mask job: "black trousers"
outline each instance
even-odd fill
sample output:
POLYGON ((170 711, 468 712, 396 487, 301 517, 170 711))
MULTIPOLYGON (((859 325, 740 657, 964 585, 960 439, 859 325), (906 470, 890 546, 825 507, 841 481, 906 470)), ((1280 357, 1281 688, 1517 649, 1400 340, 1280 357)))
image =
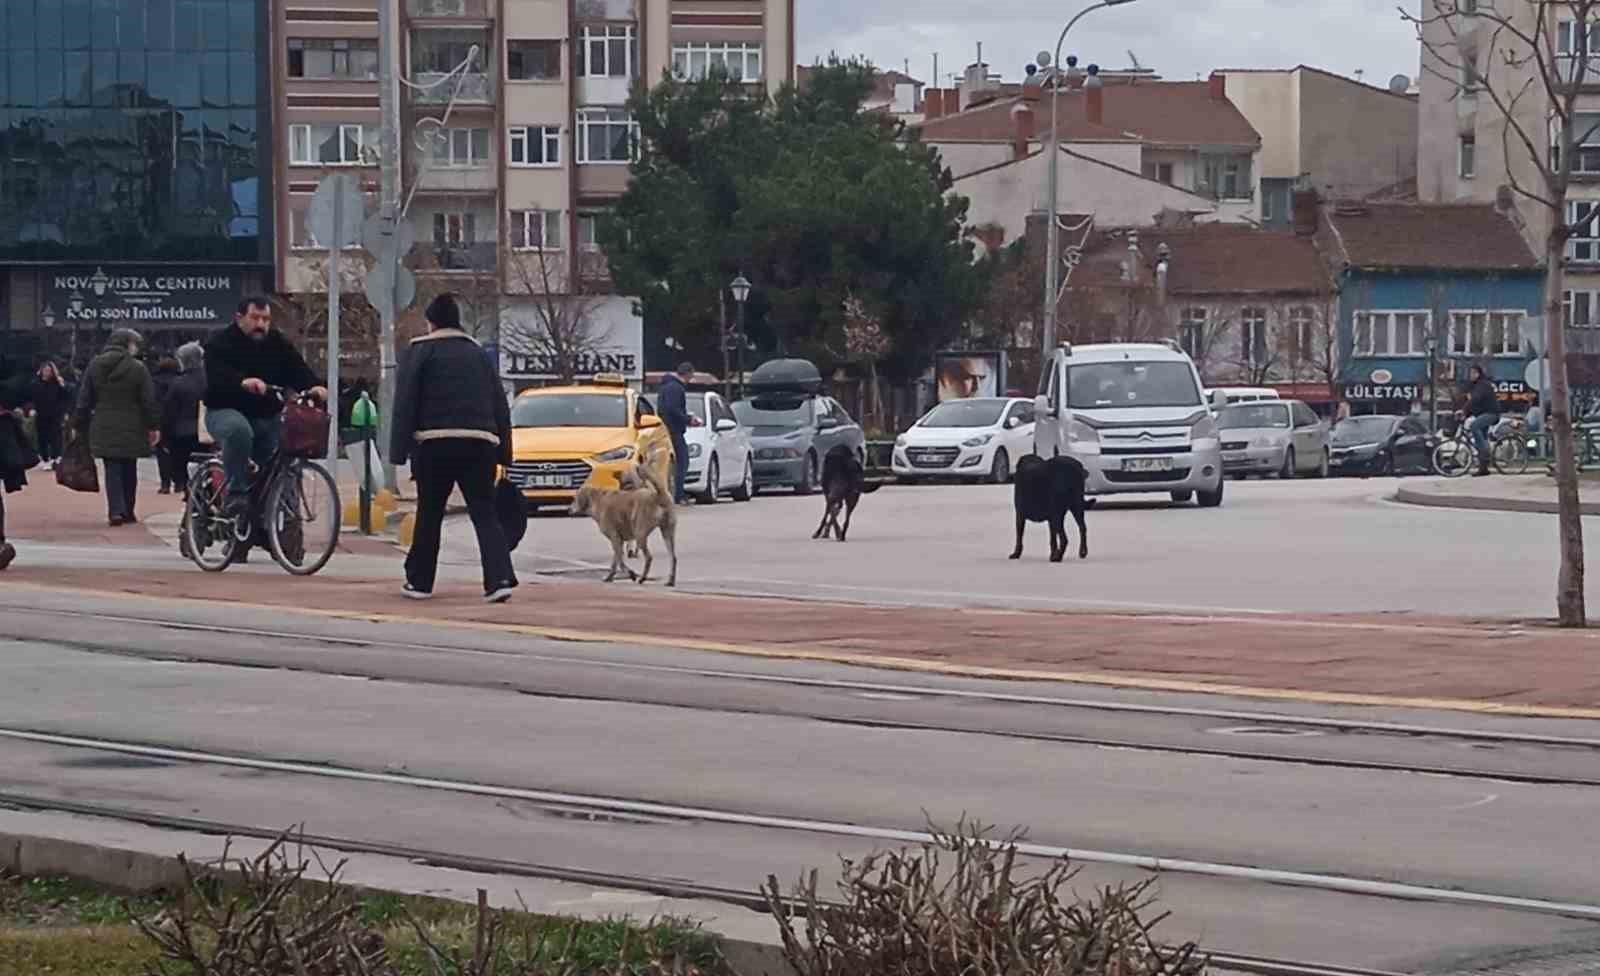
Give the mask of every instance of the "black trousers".
POLYGON ((193 454, 197 452, 200 446, 197 437, 174 437, 163 442, 170 467, 170 483, 178 493, 185 493, 188 487, 189 467, 193 454))
POLYGON ((487 442, 463 437, 419 442, 412 455, 411 467, 417 486, 418 497, 414 538, 405 564, 406 580, 417 590, 431 592, 435 584, 443 518, 452 489, 459 485, 477 536, 485 592, 517 581, 504 534, 495 511, 493 484, 499 448, 487 442))
POLYGON ((3 487, 0 487, 0 545, 4 545, 6 541, 5 520, 5 506, 4 501, 5 491, 3 487))
POLYGON ((132 519, 135 515, 138 474, 137 459, 103 458, 104 476, 104 486, 110 518, 132 519))
POLYGON ((60 457, 62 440, 62 420, 58 417, 46 417, 42 415, 36 415, 36 432, 38 453, 42 462, 48 463, 60 457))

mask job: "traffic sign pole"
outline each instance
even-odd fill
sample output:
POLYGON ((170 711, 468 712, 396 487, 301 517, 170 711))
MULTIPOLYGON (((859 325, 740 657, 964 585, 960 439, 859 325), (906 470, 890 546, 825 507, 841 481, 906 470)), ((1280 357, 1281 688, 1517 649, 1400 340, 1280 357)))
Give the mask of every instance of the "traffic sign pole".
MULTIPOLYGON (((330 403, 328 461, 335 471, 339 450, 339 423, 338 394, 341 316, 341 262, 344 240, 336 239, 330 244, 328 300, 327 377, 326 387, 330 403)), ((334 194, 334 226, 343 230, 344 206, 343 194, 334 194)))

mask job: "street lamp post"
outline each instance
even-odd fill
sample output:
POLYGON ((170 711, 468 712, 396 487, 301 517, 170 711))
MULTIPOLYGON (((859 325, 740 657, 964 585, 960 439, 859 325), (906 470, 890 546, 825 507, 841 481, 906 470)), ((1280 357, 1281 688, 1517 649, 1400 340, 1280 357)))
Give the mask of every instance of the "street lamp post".
POLYGON ((1071 28, 1082 18, 1095 10, 1129 3, 1133 0, 1101 0, 1079 12, 1065 26, 1058 38, 1053 57, 1047 66, 1045 54, 1040 55, 1041 67, 1051 67, 1051 123, 1046 146, 1048 151, 1046 206, 1047 230, 1047 248, 1043 321, 1043 358, 1048 360, 1056 344, 1057 294, 1059 290, 1060 244, 1058 217, 1058 180, 1059 164, 1058 101, 1062 78, 1061 73, 1053 67, 1060 64, 1062 47, 1071 28))
POLYGON ((753 285, 740 273, 730 283, 728 287, 734 298, 738 309, 738 343, 736 347, 737 361, 737 369, 739 376, 739 398, 743 399, 744 381, 743 355, 745 340, 746 318, 746 304, 753 285))
POLYGON ((1430 431, 1437 432, 1436 362, 1438 346, 1438 337, 1430 334, 1425 339, 1425 350, 1427 358, 1427 370, 1430 426, 1430 431))

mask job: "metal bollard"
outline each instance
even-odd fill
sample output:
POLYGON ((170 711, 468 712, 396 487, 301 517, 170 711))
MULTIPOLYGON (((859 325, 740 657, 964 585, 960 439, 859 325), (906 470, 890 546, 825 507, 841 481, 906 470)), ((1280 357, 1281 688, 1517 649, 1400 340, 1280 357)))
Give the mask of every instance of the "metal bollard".
POLYGON ((362 482, 359 493, 360 532, 364 535, 372 535, 372 500, 373 496, 372 469, 374 463, 373 443, 378 427, 378 408, 363 391, 352 408, 351 427, 361 432, 362 482))

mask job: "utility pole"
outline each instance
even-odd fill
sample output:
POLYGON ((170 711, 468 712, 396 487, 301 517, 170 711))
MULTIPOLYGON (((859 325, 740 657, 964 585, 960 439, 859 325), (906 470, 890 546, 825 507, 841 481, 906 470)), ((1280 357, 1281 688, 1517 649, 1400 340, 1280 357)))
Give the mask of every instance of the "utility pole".
MULTIPOLYGON (((379 0, 379 56, 381 128, 380 213, 396 224, 400 218, 400 114, 397 49, 399 25, 398 0, 379 0)), ((393 300, 381 304, 379 413, 380 445, 387 444, 394 414, 396 374, 395 319, 398 311, 393 300)), ((383 465, 383 485, 392 491, 398 487, 392 460, 385 458, 383 465)), ((397 252, 392 256, 396 272, 403 256, 397 252)), ((394 282, 399 275, 391 273, 387 280, 394 282)))

